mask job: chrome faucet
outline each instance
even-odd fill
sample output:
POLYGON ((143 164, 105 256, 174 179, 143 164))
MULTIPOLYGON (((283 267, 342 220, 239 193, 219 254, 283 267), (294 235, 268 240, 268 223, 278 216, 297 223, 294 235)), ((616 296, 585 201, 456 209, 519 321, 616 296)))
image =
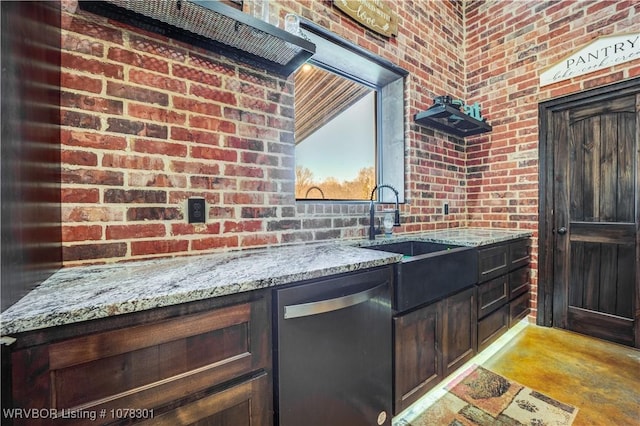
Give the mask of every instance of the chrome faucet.
POLYGON ((373 199, 375 192, 383 188, 389 188, 394 192, 396 200, 395 204, 394 221, 394 226, 400 226, 399 199, 399 194, 397 190, 393 187, 385 184, 381 184, 374 187, 371 193, 370 200, 369 223, 369 240, 375 240, 376 231, 375 228, 375 212, 373 199))

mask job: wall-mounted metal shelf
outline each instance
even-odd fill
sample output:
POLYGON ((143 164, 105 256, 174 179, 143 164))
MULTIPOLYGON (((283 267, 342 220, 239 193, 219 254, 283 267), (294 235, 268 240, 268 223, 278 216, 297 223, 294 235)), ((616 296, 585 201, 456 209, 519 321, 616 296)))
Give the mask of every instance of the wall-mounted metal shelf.
POLYGON ((221 54, 236 60, 286 77, 306 62, 315 52, 315 45, 301 37, 292 34, 217 1, 182 0, 174 1, 108 0, 99 1, 79 1, 80 8, 127 24, 221 54))
POLYGON ((446 102, 439 102, 437 97, 435 103, 430 108, 415 115, 414 119, 417 124, 436 129, 462 138, 492 131, 492 126, 485 121, 481 121, 462 112, 459 107, 446 102))

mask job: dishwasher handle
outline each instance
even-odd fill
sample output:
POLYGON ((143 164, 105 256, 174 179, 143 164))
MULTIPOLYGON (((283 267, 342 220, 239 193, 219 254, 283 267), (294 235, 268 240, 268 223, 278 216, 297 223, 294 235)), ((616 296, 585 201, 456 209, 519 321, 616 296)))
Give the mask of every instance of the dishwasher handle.
POLYGON ((356 305, 367 301, 377 296, 380 292, 388 286, 386 282, 369 289, 356 293, 343 296, 336 298, 307 303, 284 306, 284 319, 289 319, 310 316, 335 311, 356 305))

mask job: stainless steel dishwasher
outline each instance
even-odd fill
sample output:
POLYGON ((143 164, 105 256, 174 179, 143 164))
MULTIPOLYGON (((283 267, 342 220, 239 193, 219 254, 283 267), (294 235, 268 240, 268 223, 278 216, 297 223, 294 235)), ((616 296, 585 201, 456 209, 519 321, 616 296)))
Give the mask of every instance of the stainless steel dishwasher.
POLYGON ((276 325, 274 332, 275 400, 276 424, 282 426, 362 426, 391 425, 392 384, 391 266, 312 281, 274 290, 276 325))

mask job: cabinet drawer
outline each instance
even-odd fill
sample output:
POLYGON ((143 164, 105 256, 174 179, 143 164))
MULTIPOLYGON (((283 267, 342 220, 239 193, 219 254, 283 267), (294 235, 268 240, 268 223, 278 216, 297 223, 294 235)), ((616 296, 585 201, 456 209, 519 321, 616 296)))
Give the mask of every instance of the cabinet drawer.
POLYGON ((509 265, 508 260, 509 244, 505 244, 478 250, 479 268, 478 282, 484 282, 501 275, 505 274, 508 270, 509 265))
POLYGON ((509 303, 509 327, 511 327, 517 323, 521 319, 526 317, 529 313, 529 305, 530 293, 527 292, 523 294, 509 303))
POLYGON ((505 304, 508 300, 508 280, 506 275, 504 275, 484 283, 478 285, 478 318, 482 318, 491 312, 505 304))
MULTIPOLYGON (((265 298, 239 303, 202 312, 90 334, 18 351, 12 355, 17 374, 14 378, 14 400, 17 406, 28 406, 30 401, 41 401, 43 406, 60 410, 81 407, 85 410, 94 411, 125 408, 154 409, 260 369, 269 368, 271 362, 270 341, 270 316, 269 299, 265 298), (32 378, 33 372, 21 366, 35 365, 33 360, 45 367, 38 370, 38 379, 43 385, 36 388, 26 385, 32 378)), ((76 419, 68 424, 94 424, 85 419, 76 419)))
POLYGON ((478 323, 478 352, 483 350, 508 330, 509 322, 509 305, 506 304, 480 321, 478 323))
POLYGON ((514 271, 509 274, 509 300, 511 300, 525 292, 529 291, 529 274, 530 270, 527 266, 514 271))
POLYGON ((273 413, 270 406, 271 400, 269 396, 271 384, 270 376, 264 372, 257 376, 223 390, 213 393, 142 422, 141 426, 207 425, 216 426, 234 425, 251 426, 271 426, 273 413))
POLYGON ((530 260, 530 240, 528 239, 517 241, 509 244, 509 270, 513 270, 515 269, 529 264, 530 260))

